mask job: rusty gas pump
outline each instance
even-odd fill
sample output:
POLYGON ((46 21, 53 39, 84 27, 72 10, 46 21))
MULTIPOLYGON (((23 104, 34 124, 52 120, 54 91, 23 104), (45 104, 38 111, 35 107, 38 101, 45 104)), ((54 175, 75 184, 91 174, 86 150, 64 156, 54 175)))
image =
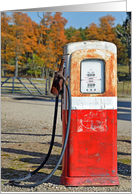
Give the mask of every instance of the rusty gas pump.
MULTIPOLYGON (((85 41, 81 42, 70 43, 64 46, 64 51, 63 55, 66 56, 65 78, 69 77, 69 82, 71 93, 72 106, 71 109, 71 121, 68 141, 62 162, 62 168, 61 183, 67 186, 71 186, 112 185, 119 185, 119 180, 117 174, 117 51, 116 46, 112 43, 101 41, 85 41)), ((64 86, 64 96, 62 100, 63 104, 62 113, 62 141, 64 140, 66 131, 68 110, 67 101, 67 91, 64 86)))
MULTIPOLYGON (((53 174, 58 167, 62 159, 62 167, 61 184, 68 186, 87 186, 119 185, 119 180, 117 174, 117 61, 117 50, 115 45, 111 43, 102 41, 84 41, 80 42, 70 43, 64 46, 64 50, 59 71, 55 73, 51 91, 56 97, 56 104, 58 104, 58 97, 61 92, 62 96, 62 151, 58 163, 51 173, 43 180, 35 184, 29 185, 21 185, 18 183, 31 177, 31 173, 24 178, 12 180, 9 183, 21 187, 34 187, 48 180, 53 174), (64 69, 64 62, 65 64, 65 72, 64 69)), ((44 164, 44 162, 40 166, 41 168, 44 164)))

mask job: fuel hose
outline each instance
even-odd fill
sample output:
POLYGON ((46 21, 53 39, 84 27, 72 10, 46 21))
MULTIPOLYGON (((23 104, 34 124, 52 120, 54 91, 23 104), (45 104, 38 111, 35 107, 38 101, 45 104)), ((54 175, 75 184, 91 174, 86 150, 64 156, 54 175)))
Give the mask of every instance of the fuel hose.
POLYGON ((58 96, 56 96, 55 106, 54 117, 53 125, 52 136, 50 146, 47 154, 44 160, 39 167, 32 172, 30 173, 25 177, 11 180, 8 182, 11 184, 14 182, 20 182, 26 180, 30 178, 43 167, 49 158, 53 147, 55 135, 56 125, 57 118, 58 104, 58 96))
POLYGON ((53 131, 54 135, 52 135, 52 138, 49 150, 47 155, 45 159, 39 167, 35 170, 26 176, 27 177, 16 179, 10 180, 9 183, 10 185, 14 185, 15 186, 28 188, 29 187, 35 187, 45 182, 51 178, 51 177, 57 169, 60 164, 64 154, 66 147, 68 139, 70 126, 71 114, 71 94, 70 90, 69 85, 65 83, 66 87, 68 92, 67 91, 68 97, 68 116, 67 127, 66 131, 65 138, 61 153, 60 157, 56 165, 49 175, 45 178, 43 180, 39 181, 34 184, 25 184, 23 185, 19 184, 20 182, 28 179, 41 169, 47 161, 49 157, 53 146, 55 133, 56 125, 57 115, 58 99, 58 95, 56 98, 55 111, 54 118, 53 131))

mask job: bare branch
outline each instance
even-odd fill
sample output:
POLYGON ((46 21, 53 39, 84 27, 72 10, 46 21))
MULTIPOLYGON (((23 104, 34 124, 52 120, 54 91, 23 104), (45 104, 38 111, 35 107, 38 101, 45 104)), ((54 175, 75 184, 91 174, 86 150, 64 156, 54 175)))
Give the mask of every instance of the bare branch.
POLYGON ((124 37, 123 34, 121 34, 116 28, 116 32, 123 37, 124 37))
POLYGON ((38 17, 42 20, 42 19, 39 14, 39 12, 37 12, 38 17))

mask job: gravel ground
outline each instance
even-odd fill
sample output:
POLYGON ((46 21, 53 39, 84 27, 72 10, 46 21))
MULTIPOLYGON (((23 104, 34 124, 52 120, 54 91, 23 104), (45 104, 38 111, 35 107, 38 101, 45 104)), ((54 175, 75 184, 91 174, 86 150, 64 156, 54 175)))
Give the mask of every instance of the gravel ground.
MULTIPOLYGON (((126 103, 124 104, 122 99, 119 100, 118 107, 118 136, 117 140, 118 158, 118 173, 120 185, 118 186, 96 187, 98 186, 78 187, 66 187, 60 184, 61 168, 61 163, 57 170, 54 174, 47 182, 40 185, 34 188, 24 188, 12 186, 8 185, 8 180, 14 178, 22 177, 37 168, 43 160, 48 150, 51 138, 53 118, 54 112, 54 100, 47 98, 38 98, 34 99, 29 98, 25 98, 18 96, 7 96, 2 96, 1 99, 1 168, 1 191, 4 192, 131 192, 131 117, 130 100, 126 100, 126 103)), ((43 179, 50 173, 57 162, 61 151, 62 138, 62 134, 60 118, 60 102, 59 104, 56 135, 55 142, 51 156, 44 168, 43 168, 34 176, 26 182, 24 184, 34 183, 43 179)))

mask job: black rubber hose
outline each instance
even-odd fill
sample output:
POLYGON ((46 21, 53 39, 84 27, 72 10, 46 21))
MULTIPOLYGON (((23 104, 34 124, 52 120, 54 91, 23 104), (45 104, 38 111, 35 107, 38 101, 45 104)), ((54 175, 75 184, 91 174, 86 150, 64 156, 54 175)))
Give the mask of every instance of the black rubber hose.
POLYGON ((68 85, 66 85, 68 93, 68 111, 69 109, 68 114, 68 119, 66 133, 64 142, 61 154, 59 159, 55 167, 49 175, 44 179, 34 184, 24 185, 17 184, 16 182, 12 182, 13 185, 20 187, 34 187, 39 185, 45 182, 49 179, 51 178, 51 177, 57 169, 59 165, 60 164, 64 154, 66 147, 68 139, 70 126, 71 114, 71 95, 70 90, 68 85))
POLYGON ((57 119, 58 105, 58 101, 59 97, 57 96, 56 95, 55 108, 54 113, 53 128, 52 133, 52 137, 49 149, 45 159, 44 160, 38 168, 37 168, 32 172, 25 177, 11 180, 10 179, 9 184, 13 184, 15 182, 20 182, 26 180, 30 178, 37 172, 42 168, 49 158, 53 147, 55 135, 56 125, 57 119))

